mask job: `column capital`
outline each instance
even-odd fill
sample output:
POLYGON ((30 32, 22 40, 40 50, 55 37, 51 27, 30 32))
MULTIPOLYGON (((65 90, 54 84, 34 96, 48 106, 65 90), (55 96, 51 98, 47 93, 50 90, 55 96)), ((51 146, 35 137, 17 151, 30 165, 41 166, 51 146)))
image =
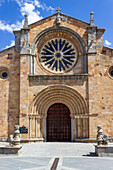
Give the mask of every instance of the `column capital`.
POLYGON ((71 119, 74 119, 74 114, 72 114, 70 115, 71 119))
POLYGON ((34 115, 30 115, 29 118, 29 119, 33 119, 34 117, 34 115))
POLYGON ((42 118, 47 117, 47 114, 43 113, 42 113, 38 115, 42 118))
POLYGON ((47 114, 45 114, 44 113, 43 118, 46 118, 47 116, 47 114))
POLYGON ((29 119, 33 118, 31 117, 33 116, 29 116, 29 119))

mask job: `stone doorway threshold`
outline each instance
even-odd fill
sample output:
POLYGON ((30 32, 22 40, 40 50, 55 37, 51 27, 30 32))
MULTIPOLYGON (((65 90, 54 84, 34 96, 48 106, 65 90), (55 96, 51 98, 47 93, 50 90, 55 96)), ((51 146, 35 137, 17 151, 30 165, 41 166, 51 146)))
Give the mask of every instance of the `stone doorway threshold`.
POLYGON ((25 143, 36 142, 44 142, 44 138, 21 138, 21 143, 25 143))

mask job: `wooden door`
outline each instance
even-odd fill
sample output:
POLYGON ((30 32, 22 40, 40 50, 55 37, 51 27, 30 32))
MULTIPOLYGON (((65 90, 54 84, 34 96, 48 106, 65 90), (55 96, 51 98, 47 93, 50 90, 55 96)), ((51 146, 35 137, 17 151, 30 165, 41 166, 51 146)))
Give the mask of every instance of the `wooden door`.
POLYGON ((71 121, 70 112, 67 106, 63 104, 59 103, 57 103, 53 105, 49 108, 47 115, 47 141, 61 141, 59 142, 66 141, 71 141, 71 121))

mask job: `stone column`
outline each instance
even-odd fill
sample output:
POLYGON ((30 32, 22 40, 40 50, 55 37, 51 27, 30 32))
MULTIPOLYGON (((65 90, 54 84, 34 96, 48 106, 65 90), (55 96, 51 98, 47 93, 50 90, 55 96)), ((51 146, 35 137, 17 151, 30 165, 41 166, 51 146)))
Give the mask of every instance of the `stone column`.
POLYGON ((89 119, 90 118, 86 117, 86 136, 88 139, 89 135, 89 119))
POLYGON ((31 138, 31 117, 29 117, 29 138, 31 138))
POLYGON ((40 132, 39 137, 42 137, 41 124, 41 116, 39 116, 38 115, 37 120, 39 120, 39 128, 40 132))
POLYGON ((81 137, 83 137, 83 118, 81 116, 81 137))
POLYGON ((43 126, 42 128, 43 122, 42 124, 43 121, 41 116, 40 119, 40 133, 41 133, 40 137, 43 138, 43 130, 42 132, 43 126))
POLYGON ((74 139, 74 118, 75 117, 71 116, 71 139, 72 143, 74 139))
POLYGON ((32 55, 30 55, 29 58, 29 74, 32 75, 33 74, 32 71, 32 55))
POLYGON ((44 116, 43 120, 44 118, 44 139, 46 143, 46 120, 47 116, 44 116))
POLYGON ((35 56, 33 54, 32 59, 32 73, 35 74, 35 56))
POLYGON ((37 139, 37 119, 38 119, 36 115, 35 120, 35 136, 37 139))
POLYGON ((30 70, 29 74, 32 75, 36 74, 35 73, 35 56, 34 55, 30 55, 30 60, 29 64, 30 70))
POLYGON ((77 118, 75 116, 75 138, 77 138, 77 118))

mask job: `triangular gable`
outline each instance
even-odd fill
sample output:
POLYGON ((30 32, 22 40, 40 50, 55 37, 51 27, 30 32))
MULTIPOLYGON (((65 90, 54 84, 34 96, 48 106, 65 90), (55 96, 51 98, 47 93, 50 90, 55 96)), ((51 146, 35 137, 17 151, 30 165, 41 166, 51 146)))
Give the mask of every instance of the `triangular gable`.
MULTIPOLYGON (((90 24, 81 20, 75 18, 67 15, 59 12, 61 19, 65 19, 64 18, 68 20, 73 20, 82 24, 84 24, 88 26, 90 25, 90 24)), ((55 19, 58 14, 59 13, 55 13, 55 14, 49 16, 38 21, 28 25, 30 26, 28 27, 33 27, 38 24, 42 24, 40 23, 46 21, 50 19, 55 19)))

